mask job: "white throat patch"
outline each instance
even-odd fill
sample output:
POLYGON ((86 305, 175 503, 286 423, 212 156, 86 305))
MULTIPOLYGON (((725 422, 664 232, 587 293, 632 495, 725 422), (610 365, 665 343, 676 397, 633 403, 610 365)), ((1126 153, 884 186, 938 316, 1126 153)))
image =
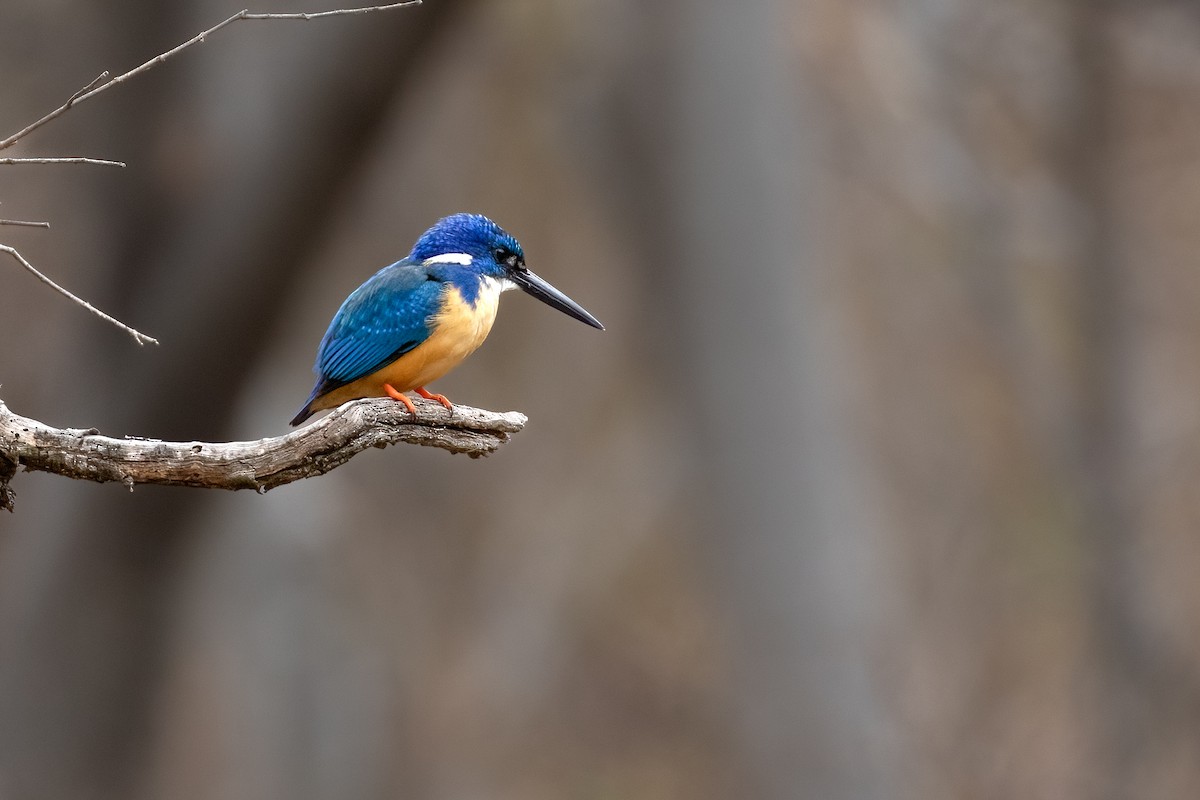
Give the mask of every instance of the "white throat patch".
POLYGON ((470 266, 473 262, 473 257, 465 253, 443 253, 426 259, 423 263, 430 264, 441 263, 461 265, 462 266, 470 266))
POLYGON ((496 294, 513 289, 518 288, 516 284, 507 278, 496 278, 489 276, 481 276, 481 284, 485 291, 491 292, 496 294))

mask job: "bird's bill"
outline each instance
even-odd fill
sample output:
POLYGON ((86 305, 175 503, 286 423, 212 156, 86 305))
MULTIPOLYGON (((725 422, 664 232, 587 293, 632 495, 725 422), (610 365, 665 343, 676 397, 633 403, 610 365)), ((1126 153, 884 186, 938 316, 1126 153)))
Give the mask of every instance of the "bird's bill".
POLYGON ((518 272, 514 272, 508 277, 524 292, 554 308, 597 329, 604 330, 604 326, 592 315, 582 307, 543 279, 530 271, 526 270, 518 272))

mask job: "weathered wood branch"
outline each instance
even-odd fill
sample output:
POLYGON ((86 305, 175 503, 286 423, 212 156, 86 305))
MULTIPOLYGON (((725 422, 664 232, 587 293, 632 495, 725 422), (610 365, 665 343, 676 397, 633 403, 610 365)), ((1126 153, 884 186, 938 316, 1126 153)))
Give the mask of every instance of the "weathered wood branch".
POLYGON ((451 413, 437 403, 413 399, 418 412, 415 421, 401 403, 388 399, 366 399, 349 402, 315 423, 286 435, 252 441, 219 443, 166 441, 134 438, 118 439, 100 435, 95 429, 60 429, 14 413, 0 400, 0 509, 13 510, 13 492, 8 486, 18 467, 98 482, 120 482, 132 489, 135 484, 156 484, 228 489, 251 489, 262 492, 299 479, 325 474, 369 447, 382 447, 402 442, 440 448, 478 458, 490 454, 523 428, 528 419, 519 412, 494 412, 457 405, 451 413))

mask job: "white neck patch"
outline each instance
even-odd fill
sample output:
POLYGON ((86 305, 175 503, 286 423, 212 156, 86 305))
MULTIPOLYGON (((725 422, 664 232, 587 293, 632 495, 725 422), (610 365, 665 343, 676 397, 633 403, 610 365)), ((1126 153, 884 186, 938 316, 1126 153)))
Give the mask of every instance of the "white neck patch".
POLYGON ((473 262, 473 257, 465 253, 442 253, 425 259, 424 263, 429 264, 441 263, 465 266, 470 266, 473 262))

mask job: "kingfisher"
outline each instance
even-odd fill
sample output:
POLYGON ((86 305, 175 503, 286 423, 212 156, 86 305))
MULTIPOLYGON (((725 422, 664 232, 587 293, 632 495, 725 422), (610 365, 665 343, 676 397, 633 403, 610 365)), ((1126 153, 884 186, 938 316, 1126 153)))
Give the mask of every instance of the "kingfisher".
POLYGON ((462 213, 440 219, 418 239, 408 256, 378 271, 348 296, 334 316, 320 344, 314 368, 317 380, 309 398, 289 424, 297 426, 319 410, 334 408, 354 398, 389 396, 403 403, 415 418, 417 409, 404 393, 411 390, 452 410, 452 404, 444 395, 431 393, 424 387, 449 372, 482 344, 493 326, 501 293, 515 287, 578 320, 603 331, 604 327, 593 315, 526 267, 523 249, 517 240, 485 215, 462 213))

